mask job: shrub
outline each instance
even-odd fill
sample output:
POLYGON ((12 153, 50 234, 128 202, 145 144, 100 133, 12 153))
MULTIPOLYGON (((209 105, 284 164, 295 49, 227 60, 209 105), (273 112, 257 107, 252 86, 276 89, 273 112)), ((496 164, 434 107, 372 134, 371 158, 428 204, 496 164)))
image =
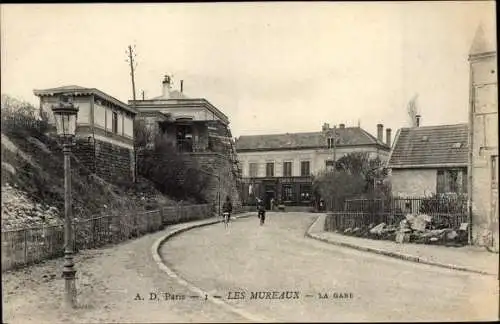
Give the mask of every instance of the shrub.
MULTIPOLYGON (((138 174, 151 181, 160 192, 177 199, 187 200, 191 199, 198 203, 204 203, 206 202, 204 193, 209 183, 209 175, 201 171, 195 160, 190 156, 179 153, 173 143, 168 142, 159 136, 155 138, 154 145, 149 145, 148 141, 151 137, 147 130, 143 129, 137 129, 136 134, 141 134, 136 143, 140 150, 137 162, 138 170, 138 174)), ((138 124, 138 128, 145 126, 138 124)))
POLYGON ((430 214, 440 213, 453 214, 467 213, 467 202, 466 197, 451 195, 444 196, 444 195, 433 194, 432 196, 428 197, 422 199, 420 210, 421 213, 430 214))
POLYGON ((12 136, 23 137, 27 135, 39 138, 48 130, 49 126, 46 116, 40 116, 37 109, 31 104, 25 101, 19 100, 7 95, 2 94, 1 99, 1 120, 2 132, 12 136))

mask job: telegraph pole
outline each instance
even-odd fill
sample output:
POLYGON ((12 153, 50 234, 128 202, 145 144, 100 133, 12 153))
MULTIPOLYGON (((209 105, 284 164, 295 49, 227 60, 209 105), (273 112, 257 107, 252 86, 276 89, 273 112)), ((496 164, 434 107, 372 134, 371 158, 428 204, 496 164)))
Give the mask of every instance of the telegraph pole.
MULTIPOLYGON (((134 50, 135 50, 135 46, 129 45, 128 48, 127 53, 126 51, 127 57, 126 62, 128 62, 130 66, 130 70, 133 94, 133 103, 132 105, 135 110, 136 104, 136 99, 135 78, 135 70, 137 66, 137 62, 135 60, 136 54, 134 50)), ((137 180, 137 149, 135 146, 135 139, 134 142, 134 182, 138 181, 137 180)))
POLYGON ((131 77, 132 86, 133 94, 133 98, 134 102, 133 105, 135 106, 136 95, 135 84, 135 70, 137 66, 137 62, 134 60, 136 56, 136 55, 135 51, 134 53, 135 45, 133 49, 131 45, 128 46, 127 55, 127 62, 129 63, 131 72, 130 71, 131 77))
POLYGON ((336 132, 336 125, 334 125, 333 132, 333 173, 335 176, 336 166, 336 132))

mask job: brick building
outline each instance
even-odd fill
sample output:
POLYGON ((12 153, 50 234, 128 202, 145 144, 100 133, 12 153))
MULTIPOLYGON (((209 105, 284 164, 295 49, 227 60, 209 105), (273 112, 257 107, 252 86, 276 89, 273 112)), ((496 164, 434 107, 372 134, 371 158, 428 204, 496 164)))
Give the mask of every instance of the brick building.
POLYGON ((333 159, 334 153, 337 160, 347 154, 354 152, 367 152, 373 157, 377 156, 383 161, 387 160, 391 144, 391 129, 386 129, 386 141, 383 140, 383 124, 377 124, 377 138, 360 127, 346 127, 341 123, 338 128, 331 128, 328 124, 324 124, 320 132, 292 133, 269 135, 240 136, 236 142, 236 149, 243 171, 243 199, 245 204, 253 204, 256 197, 264 198, 268 206, 271 198, 281 202, 288 206, 310 206, 313 200, 312 185, 312 175, 320 171, 333 166, 333 159))
POLYGON ((113 182, 133 182, 135 175, 134 138, 133 124, 137 111, 126 104, 107 94, 97 89, 73 85, 41 90, 34 90, 34 94, 40 98, 40 114, 48 117, 49 124, 54 125, 54 118, 51 107, 59 102, 61 96, 73 96, 73 102, 79 107, 77 118, 76 143, 73 152, 91 171, 106 180, 113 182))
POLYGON ((459 194, 467 194, 467 180, 468 124, 458 124, 456 125, 446 125, 403 128, 398 131, 395 137, 393 146, 387 166, 390 171, 390 179, 393 196, 412 196, 416 197, 427 196, 435 193, 444 194, 454 193, 459 194))
POLYGON ((472 220, 472 239, 475 244, 484 245, 499 248, 499 218, 498 195, 498 100, 496 38, 494 29, 486 30, 484 26, 479 26, 469 53, 470 75, 470 96, 469 119, 470 131, 469 135, 470 147, 469 153, 470 195, 470 209, 472 220))
POLYGON ((200 170, 212 176, 210 187, 206 195, 207 200, 212 202, 216 205, 227 196, 231 197, 234 205, 238 208, 241 204, 239 189, 239 182, 241 177, 234 147, 234 143, 229 126, 229 119, 225 114, 207 100, 203 98, 190 98, 184 94, 181 81, 181 91, 172 89, 172 79, 167 74, 162 83, 162 95, 155 98, 132 101, 128 103, 138 110, 137 122, 143 122, 150 131, 150 143, 160 134, 162 140, 172 143, 181 153, 191 155, 197 162, 200 170))

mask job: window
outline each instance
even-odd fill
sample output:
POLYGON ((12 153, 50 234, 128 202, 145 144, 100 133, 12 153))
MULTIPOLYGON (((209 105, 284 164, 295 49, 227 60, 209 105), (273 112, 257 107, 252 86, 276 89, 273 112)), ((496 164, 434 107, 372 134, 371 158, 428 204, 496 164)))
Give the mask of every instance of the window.
POLYGON ((249 163, 249 176, 252 177, 257 177, 258 175, 258 164, 256 163, 249 163))
POLYGON ((266 163, 266 177, 274 177, 274 164, 273 162, 270 162, 266 163))
POLYGON ((283 184, 282 187, 282 200, 285 201, 294 201, 295 199, 295 197, 294 186, 290 184, 283 184))
POLYGON ((301 164, 301 176, 309 176, 310 174, 310 162, 308 161, 302 161, 301 164))
POLYGON ((116 134, 118 131, 118 116, 117 112, 112 112, 112 132, 116 134))
POLYGON ((446 170, 437 170, 437 187, 436 189, 437 193, 461 193, 466 192, 466 188, 463 184, 467 182, 463 179, 466 178, 466 174, 465 170, 453 169, 446 170))
POLYGON ((292 175, 292 162, 284 162, 283 165, 283 176, 286 177, 291 177, 292 175))
POLYGON ((304 184, 300 186, 300 201, 310 201, 312 198, 312 189, 311 185, 308 185, 304 184))
POLYGON ((333 138, 331 137, 330 136, 327 140, 328 149, 329 148, 333 148, 334 144, 333 146, 334 141, 333 143, 333 138))

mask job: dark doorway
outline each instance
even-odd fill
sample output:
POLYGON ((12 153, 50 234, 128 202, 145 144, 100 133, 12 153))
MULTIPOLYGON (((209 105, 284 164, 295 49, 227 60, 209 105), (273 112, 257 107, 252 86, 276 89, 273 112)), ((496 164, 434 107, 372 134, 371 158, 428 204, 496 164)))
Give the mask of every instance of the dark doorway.
POLYGON ((265 206, 266 210, 270 210, 271 208, 271 199, 274 199, 275 197, 275 192, 273 191, 266 191, 265 200, 265 206))
POLYGON ((177 143, 177 147, 180 152, 192 152, 193 141, 192 140, 193 138, 192 129, 191 125, 177 125, 177 132, 176 137, 177 143))

